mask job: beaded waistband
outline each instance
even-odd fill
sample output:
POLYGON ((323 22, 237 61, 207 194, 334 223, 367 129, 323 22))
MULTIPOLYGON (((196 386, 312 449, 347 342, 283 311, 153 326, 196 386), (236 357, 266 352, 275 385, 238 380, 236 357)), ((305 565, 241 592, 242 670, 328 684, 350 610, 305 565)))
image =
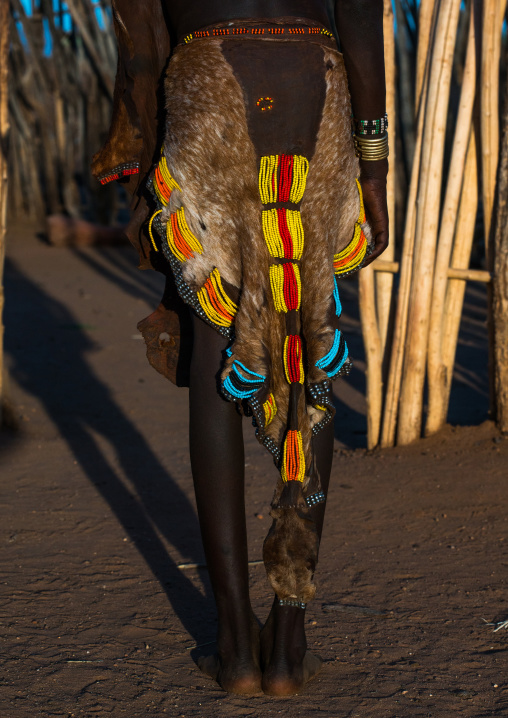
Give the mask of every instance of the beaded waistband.
POLYGON ((261 20, 233 20, 212 25, 188 34, 183 38, 180 44, 187 44, 195 40, 215 38, 231 39, 280 40, 312 40, 335 46, 335 39, 333 33, 323 26, 313 21, 299 18, 283 18, 285 19, 261 20))

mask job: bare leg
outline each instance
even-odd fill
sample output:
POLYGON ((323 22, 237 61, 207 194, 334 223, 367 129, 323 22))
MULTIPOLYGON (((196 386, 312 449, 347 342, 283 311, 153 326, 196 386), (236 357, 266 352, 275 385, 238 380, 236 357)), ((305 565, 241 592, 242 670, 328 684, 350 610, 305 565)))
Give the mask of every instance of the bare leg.
POLYGON ((227 341, 198 317, 194 316, 194 344, 190 377, 190 453, 199 520, 206 558, 218 612, 218 655, 200 659, 200 668, 216 680, 226 691, 245 694, 261 691, 261 673, 259 665, 259 629, 251 608, 249 594, 247 542, 244 493, 244 452, 241 417, 235 406, 221 397, 218 388, 219 375, 222 357, 227 341))
MULTIPOLYGON (((305 610, 294 607, 280 607, 276 597, 261 636, 261 646, 262 664, 264 669, 262 686, 265 693, 280 696, 291 695, 299 692, 308 680, 317 674, 322 664, 321 659, 307 651, 307 644, 305 632, 305 610)), ((322 487, 326 497, 328 490, 333 454, 334 431, 332 422, 317 435, 314 441, 314 448, 316 455, 317 468, 320 475, 322 487)), ((315 506, 311 510, 316 524, 319 537, 321 539, 326 503, 315 506)))

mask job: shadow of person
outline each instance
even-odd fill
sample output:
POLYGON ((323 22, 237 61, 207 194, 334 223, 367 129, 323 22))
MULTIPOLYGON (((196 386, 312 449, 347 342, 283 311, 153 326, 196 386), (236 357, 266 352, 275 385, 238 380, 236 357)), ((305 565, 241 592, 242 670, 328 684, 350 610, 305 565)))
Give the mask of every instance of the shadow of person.
MULTIPOLYGON (((89 479, 104 498, 167 595, 173 609, 187 631, 197 642, 210 638, 210 625, 215 620, 207 574, 203 576, 206 596, 202 594, 179 568, 169 554, 158 533, 184 555, 189 554, 189 536, 194 535, 198 545, 199 529, 196 515, 190 502, 153 453, 143 436, 117 405, 109 389, 98 377, 86 361, 86 354, 94 348, 93 343, 79 327, 74 316, 63 304, 47 294, 9 259, 6 263, 5 282, 6 293, 9 298, 5 311, 6 336, 5 347, 11 358, 11 375, 27 391, 39 399, 89 479), (115 448, 121 470, 116 472, 99 446, 102 438, 115 448), (122 472, 135 489, 136 497, 122 478, 122 472)), ((193 549, 192 561, 203 563, 201 551, 193 549)))

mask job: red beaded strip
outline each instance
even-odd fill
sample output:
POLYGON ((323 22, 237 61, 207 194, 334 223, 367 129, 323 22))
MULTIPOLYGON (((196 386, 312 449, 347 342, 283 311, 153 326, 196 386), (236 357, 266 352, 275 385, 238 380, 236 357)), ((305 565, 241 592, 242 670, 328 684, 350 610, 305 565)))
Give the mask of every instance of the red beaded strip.
POLYGON ((285 340, 284 349, 284 363, 286 378, 289 384, 294 382, 303 384, 304 380, 304 376, 302 356, 302 343, 299 335, 288 335, 285 340))
POLYGON ((127 176, 139 174, 140 170, 139 167, 139 163, 132 163, 117 167, 108 174, 99 176, 98 178, 102 186, 111 182, 127 176))

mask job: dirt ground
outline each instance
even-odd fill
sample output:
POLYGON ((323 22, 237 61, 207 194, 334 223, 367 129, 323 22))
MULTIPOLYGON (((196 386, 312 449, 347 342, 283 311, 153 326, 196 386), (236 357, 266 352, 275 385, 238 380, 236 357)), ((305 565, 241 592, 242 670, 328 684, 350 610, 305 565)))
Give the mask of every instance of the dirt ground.
MULTIPOLYGON (((353 281, 344 282, 345 329, 356 364, 350 378, 337 383, 336 455, 318 577, 318 598, 307 611, 309 645, 325 659, 322 672, 299 696, 288 699, 230 697, 200 673, 194 664, 198 655, 212 651, 216 625, 213 604, 198 531, 187 450, 187 390, 177 389, 149 368, 135 324, 159 302, 161 277, 138 271, 131 248, 73 250, 50 248, 28 226, 10 232, 6 273, 6 346, 13 419, 19 428, 0 434, 1 512, 1 663, 0 714, 1 718, 199 716, 415 718, 508 716, 507 630, 494 631, 483 622, 508 619, 507 570, 507 491, 508 443, 487 420, 485 300, 481 289, 469 289, 450 415, 451 423, 438 435, 405 448, 371 452, 365 451, 364 370, 353 281)), ((258 561, 269 523, 268 506, 276 476, 269 454, 259 447, 246 420, 247 513, 251 561, 258 561)), ((271 598, 262 564, 251 568, 253 605, 260 620, 266 617, 271 598)))

